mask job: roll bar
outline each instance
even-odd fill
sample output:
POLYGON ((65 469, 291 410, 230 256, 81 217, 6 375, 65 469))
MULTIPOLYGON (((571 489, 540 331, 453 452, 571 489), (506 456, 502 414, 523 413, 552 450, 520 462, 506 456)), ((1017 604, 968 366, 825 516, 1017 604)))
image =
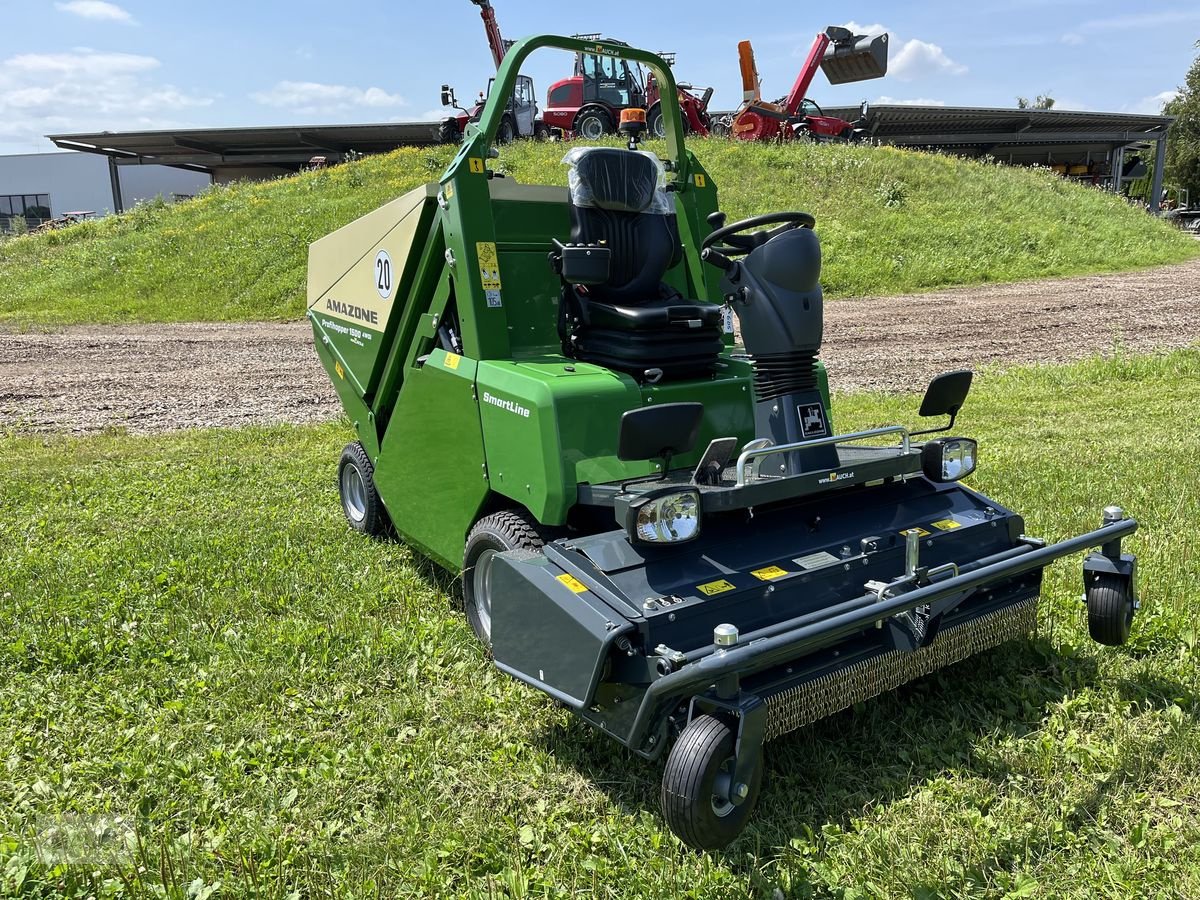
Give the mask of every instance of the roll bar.
MULTIPOLYGON (((518 41, 508 50, 499 68, 479 122, 468 125, 462 146, 441 179, 445 183, 469 157, 487 159, 507 105, 507 99, 512 96, 521 67, 527 57, 536 50, 544 48, 561 49, 569 52, 605 55, 638 62, 650 69, 658 80, 662 98, 674 98, 679 93, 670 67, 659 55, 619 44, 547 34, 531 36, 518 41)), ((682 114, 678 103, 662 103, 662 113, 665 118, 669 157, 678 182, 686 182, 689 174, 687 156, 684 151, 682 114)))

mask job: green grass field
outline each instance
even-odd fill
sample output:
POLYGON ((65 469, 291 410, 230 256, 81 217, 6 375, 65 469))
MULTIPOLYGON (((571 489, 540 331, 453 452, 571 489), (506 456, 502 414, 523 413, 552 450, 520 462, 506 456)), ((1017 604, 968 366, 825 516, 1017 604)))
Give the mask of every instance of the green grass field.
MULTIPOLYGON (((1078 558, 1049 570, 1038 635, 962 664, 771 744, 764 797, 746 834, 724 853, 686 852, 661 824, 656 807, 661 765, 647 765, 491 667, 450 605, 450 584, 401 545, 358 538, 342 522, 333 483, 334 461, 349 432, 347 425, 185 432, 156 437, 0 437, 6 473, 0 493, 0 895, 27 897, 752 897, 1057 898, 1200 897, 1200 746, 1195 599, 1200 591, 1200 491, 1194 469, 1200 450, 1194 413, 1200 400, 1200 351, 983 375, 958 430, 981 438, 983 467, 972 483, 1026 514, 1030 533, 1055 540, 1096 525, 1101 506, 1119 500, 1144 523, 1129 546, 1140 555, 1143 608, 1130 646, 1115 650, 1092 645, 1081 620, 1078 558)), ((837 402, 842 429, 912 419, 916 398, 855 396, 837 402)))
MULTIPOLYGON (((1105 192, 1069 183, 1045 170, 1025 170, 896 149, 829 145, 750 146, 722 140, 699 140, 692 145, 721 188, 722 206, 733 218, 780 209, 807 209, 815 214, 826 251, 824 285, 830 297, 912 292, 944 286, 1135 268, 1196 257, 1200 244, 1105 192)), ((439 178, 453 151, 447 148, 411 149, 270 183, 244 183, 214 190, 176 207, 150 203, 125 215, 0 244, 0 325, 18 327, 97 322, 262 320, 300 317, 303 313, 306 250, 309 243, 422 182, 439 178)), ((504 149, 500 163, 520 181, 565 183, 564 145, 521 142, 504 149)))

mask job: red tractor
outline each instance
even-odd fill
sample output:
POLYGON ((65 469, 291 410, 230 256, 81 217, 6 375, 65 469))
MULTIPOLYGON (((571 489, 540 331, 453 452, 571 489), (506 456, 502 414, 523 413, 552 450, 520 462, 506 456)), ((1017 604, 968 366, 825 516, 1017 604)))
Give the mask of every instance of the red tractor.
POLYGON ((789 95, 773 104, 762 100, 760 82, 750 41, 742 41, 738 47, 745 99, 733 118, 729 131, 740 140, 755 141, 782 140, 807 137, 818 140, 852 140, 859 134, 865 121, 867 106, 864 101, 859 121, 855 123, 823 114, 819 106, 805 96, 818 68, 822 68, 831 85, 882 77, 887 71, 887 33, 873 36, 857 35, 842 27, 830 26, 816 38, 789 95))
MULTIPOLYGON (((554 83, 549 89, 543 119, 547 126, 558 129, 566 136, 578 135, 590 141, 616 132, 622 109, 640 108, 647 110, 647 131, 652 136, 663 137, 665 130, 658 85, 652 73, 644 72, 640 65, 599 52, 591 53, 576 53, 574 75, 554 83)), ((713 92, 710 87, 697 97, 691 85, 678 84, 678 97, 685 129, 690 133, 706 136, 711 132, 707 108, 713 92)), ((601 40, 600 34, 574 35, 582 40, 601 40)), ((667 63, 674 64, 674 53, 659 53, 667 63)), ((623 42, 605 39, 607 43, 627 46, 623 42)))
MULTIPOLYGON (((530 76, 518 76, 515 90, 497 133, 497 142, 503 144, 519 138, 544 138, 549 136, 549 130, 538 115, 534 85, 530 76)), ((458 106, 453 89, 447 84, 442 84, 441 99, 443 105, 456 108, 460 114, 443 120, 441 127, 441 140, 446 143, 459 143, 469 122, 478 121, 495 79, 489 79, 487 93, 481 91, 474 107, 470 110, 458 106)), ((493 61, 498 69, 512 42, 503 38, 490 0, 470 0, 479 7, 493 61)))

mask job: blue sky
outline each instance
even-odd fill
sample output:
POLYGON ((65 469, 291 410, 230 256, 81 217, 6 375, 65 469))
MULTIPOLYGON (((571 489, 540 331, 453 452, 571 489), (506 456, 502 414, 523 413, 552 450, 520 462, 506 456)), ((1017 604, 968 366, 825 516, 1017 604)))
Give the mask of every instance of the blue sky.
MULTIPOLYGON (((405 121, 438 116, 438 86, 448 80, 465 99, 484 86, 492 67, 477 9, 467 0, 385 0, 257 2, 149 0, 0 0, 0 154, 52 150, 45 133, 211 126, 405 121)), ((767 97, 786 94, 813 36, 830 23, 887 29, 891 36, 890 72, 881 80, 833 87, 818 74, 809 96, 825 105, 915 101, 953 105, 1014 106, 1016 96, 1049 93, 1065 108, 1154 113, 1183 79, 1200 37, 1200 5, 1194 0, 1139 4, 1106 0, 987 0, 901 4, 864 0, 811 4, 774 0, 650 5, 636 0, 576 3, 565 0, 493 0, 504 34, 513 38, 540 31, 601 32, 653 50, 676 50, 678 79, 716 88, 715 108, 734 108, 741 97, 735 44, 751 38, 767 97)), ((569 74, 570 58, 544 50, 529 61, 541 101, 551 81, 569 74)))

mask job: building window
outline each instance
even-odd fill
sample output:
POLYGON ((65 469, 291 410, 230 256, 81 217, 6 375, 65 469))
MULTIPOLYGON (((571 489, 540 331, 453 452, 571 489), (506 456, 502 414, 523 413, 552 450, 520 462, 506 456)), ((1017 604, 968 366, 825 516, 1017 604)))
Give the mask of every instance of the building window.
POLYGON ((23 194, 21 195, 0 195, 0 230, 8 231, 12 230, 12 219, 20 217, 25 219, 28 227, 35 227, 52 218, 50 199, 48 194, 23 194))

